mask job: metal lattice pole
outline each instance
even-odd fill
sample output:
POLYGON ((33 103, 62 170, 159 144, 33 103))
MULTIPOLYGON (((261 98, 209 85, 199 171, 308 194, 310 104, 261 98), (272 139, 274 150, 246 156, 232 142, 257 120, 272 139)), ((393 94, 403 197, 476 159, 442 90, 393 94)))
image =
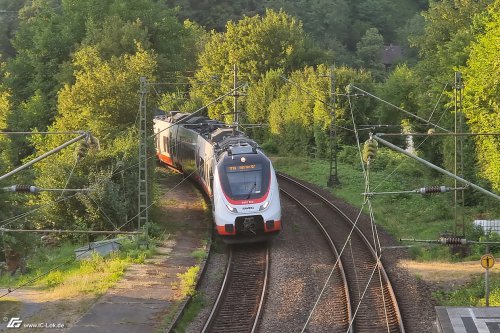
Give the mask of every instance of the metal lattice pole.
POLYGON ((330 128, 330 168, 329 177, 327 182, 327 186, 332 187, 341 183, 338 177, 337 158, 337 152, 336 113, 336 82, 335 78, 334 69, 330 67, 330 97, 331 101, 330 114, 330 121, 331 119, 330 128))
POLYGON ((139 112, 140 116, 139 125, 139 153, 138 155, 139 159, 138 166, 139 164, 138 187, 138 231, 148 222, 148 186, 147 182, 148 178, 147 171, 147 125, 146 112, 147 90, 147 82, 145 77, 140 77, 140 99, 139 112))
MULTIPOLYGON (((462 109, 462 90, 463 88, 461 72, 455 72, 455 86, 454 84, 455 96, 454 133, 463 132, 462 109)), ((461 228, 462 236, 465 237, 465 224, 463 211, 465 202, 464 197, 465 196, 464 191, 458 192, 456 191, 454 195, 454 210, 456 229, 461 228), (457 208, 460 202, 462 206, 461 217, 461 222, 458 221, 459 219, 457 208)), ((454 173, 459 176, 464 177, 463 145, 463 136, 454 136, 454 173)), ((455 185, 457 184, 457 180, 455 180, 455 185)))

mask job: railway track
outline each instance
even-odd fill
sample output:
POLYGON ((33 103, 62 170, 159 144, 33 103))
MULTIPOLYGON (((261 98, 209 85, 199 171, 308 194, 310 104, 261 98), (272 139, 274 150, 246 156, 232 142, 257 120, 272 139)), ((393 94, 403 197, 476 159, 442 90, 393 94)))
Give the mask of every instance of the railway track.
POLYGON ((326 285, 333 291, 332 296, 334 304, 330 310, 332 315, 334 317, 335 327, 331 327, 331 330, 335 332, 350 332, 349 325, 352 320, 352 316, 351 303, 349 297, 348 285, 343 265, 336 247, 332 239, 318 217, 295 197, 290 193, 284 190, 280 190, 307 214, 316 224, 326 239, 335 260, 337 260, 331 273, 329 283, 326 285))
POLYGON ((269 265, 269 254, 267 245, 263 244, 254 244, 250 245, 231 246, 227 269, 221 289, 210 315, 202 331, 203 333, 228 332, 236 333, 241 332, 255 332, 259 321, 264 297, 266 291, 269 265))
MULTIPOLYGON (((345 288, 345 295, 346 305, 342 311, 333 311, 332 315, 338 316, 338 322, 347 320, 348 324, 340 329, 339 332, 373 332, 404 333, 404 327, 398 305, 390 282, 381 262, 377 259, 378 255, 368 239, 360 230, 349 217, 324 197, 310 188, 282 174, 278 174, 279 184, 283 193, 294 198, 299 198, 300 204, 316 222, 332 242, 337 253, 340 257, 336 265, 339 272, 332 275, 332 281, 334 288, 345 288), (343 273, 348 284, 348 287, 342 287, 340 281, 343 273)), ((376 244, 375 232, 374 236, 376 244)))

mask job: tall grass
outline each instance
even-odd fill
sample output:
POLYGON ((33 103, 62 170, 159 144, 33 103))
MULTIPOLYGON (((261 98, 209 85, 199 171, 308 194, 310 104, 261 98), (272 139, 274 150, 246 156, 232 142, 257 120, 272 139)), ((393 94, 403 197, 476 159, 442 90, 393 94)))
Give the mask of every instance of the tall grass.
POLYGON ((4 275, 0 279, 0 286, 10 288, 26 285, 44 291, 44 295, 49 299, 69 298, 81 295, 100 295, 119 280, 128 266, 133 263, 141 263, 153 253, 153 249, 137 249, 134 242, 123 239, 121 251, 112 253, 105 258, 94 252, 90 258, 76 261, 74 251, 75 245, 67 243, 57 248, 40 248, 27 262, 28 274, 17 276, 4 275), (67 265, 61 265, 69 261, 67 265))
MULTIPOLYGON (((446 306, 469 306, 474 307, 478 306, 481 307, 486 305, 485 290, 485 280, 483 276, 475 279, 466 286, 452 291, 438 291, 433 294, 439 304, 446 306)), ((500 306, 500 276, 497 274, 490 274, 489 282, 491 291, 489 301, 489 306, 500 306)))

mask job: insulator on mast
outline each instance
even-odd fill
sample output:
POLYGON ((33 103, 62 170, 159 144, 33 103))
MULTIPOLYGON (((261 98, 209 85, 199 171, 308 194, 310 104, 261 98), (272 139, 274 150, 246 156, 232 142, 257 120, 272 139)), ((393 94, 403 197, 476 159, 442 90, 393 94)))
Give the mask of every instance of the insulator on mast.
POLYGON ((376 140, 373 139, 369 139, 365 141, 363 149, 363 155, 362 155, 364 163, 369 163, 375 159, 378 147, 378 144, 376 140))
POLYGON ((13 185, 11 186, 3 189, 13 192, 23 192, 38 193, 38 188, 34 186, 26 185, 13 185))
POLYGON ((465 245, 467 244, 467 240, 465 238, 457 237, 440 237, 439 240, 440 243, 444 245, 465 245))
POLYGON ((444 186, 432 186, 428 187, 423 187, 417 190, 417 193, 419 193, 423 195, 426 194, 440 193, 449 192, 453 189, 452 188, 444 186))
POLYGON ((85 141, 82 141, 78 147, 76 153, 77 159, 81 159, 82 158, 87 154, 90 144, 89 144, 86 139, 85 141))

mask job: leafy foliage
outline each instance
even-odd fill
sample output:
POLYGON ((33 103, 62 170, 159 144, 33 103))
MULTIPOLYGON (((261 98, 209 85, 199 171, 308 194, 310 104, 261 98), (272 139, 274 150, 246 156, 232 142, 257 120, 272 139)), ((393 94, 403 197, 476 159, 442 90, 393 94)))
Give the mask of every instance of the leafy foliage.
POLYGON ((367 29, 364 35, 358 43, 357 48, 356 54, 358 59, 359 64, 363 67, 371 70, 374 74, 376 73, 378 77, 383 77, 384 67, 381 62, 383 49, 383 37, 376 28, 367 29))
POLYGON ((223 32, 227 21, 236 22, 246 16, 263 15, 267 9, 282 10, 299 19, 303 22, 305 32, 313 38, 317 44, 333 53, 336 65, 352 65, 356 45, 368 29, 375 28, 381 31, 387 44, 406 38, 406 31, 401 29, 398 36, 396 32, 397 28, 403 28, 418 11, 426 9, 428 4, 426 0, 413 1, 409 0, 394 1, 386 0, 359 0, 355 1, 339 0, 241 0, 231 1, 223 0, 205 1, 167 0, 168 5, 172 7, 178 6, 180 17, 193 19, 201 25, 219 32, 223 32))
MULTIPOLYGON (((64 188, 66 180, 73 168, 75 173, 69 186, 73 188, 81 188, 90 185, 93 191, 88 195, 78 196, 79 204, 71 201, 44 210, 45 216, 53 216, 52 223, 60 226, 73 219, 85 215, 85 228, 108 228, 123 224, 126 220, 126 216, 133 216, 136 184, 134 180, 137 176, 134 171, 119 175, 116 166, 118 161, 125 165, 133 164, 136 160, 137 138, 134 130, 129 128, 135 121, 137 110, 137 85, 140 76, 145 75, 152 79, 156 66, 155 56, 150 52, 143 50, 138 46, 137 52, 133 55, 126 54, 118 58, 113 56, 109 61, 100 58, 95 48, 85 47, 75 54, 74 65, 77 70, 74 85, 66 85, 59 95, 59 116, 51 127, 52 131, 72 131, 84 128, 90 131, 99 138, 100 151, 89 152, 93 160, 75 160, 71 151, 66 150, 51 160, 44 160, 36 165, 36 175, 40 186, 55 188, 64 188), (63 169, 67 172, 56 172, 63 169)), ((35 143, 37 150, 44 151, 61 143, 65 138, 52 136, 35 143)), ((41 204, 45 206, 57 198, 51 194, 43 194, 41 204)))
MULTIPOLYGON (((37 165, 34 171, 20 175, 21 180, 35 180, 38 186, 53 188, 91 188, 92 192, 61 200, 71 195, 43 193, 38 200, 10 196, 12 201, 0 200, 0 218, 22 212, 21 202, 40 209, 33 226, 86 229, 117 228, 136 214, 137 174, 124 166, 133 165, 137 158, 137 134, 134 129, 138 100, 137 92, 139 77, 155 78, 178 77, 179 73, 197 68, 194 74, 184 74, 180 80, 184 86, 168 89, 158 100, 159 107, 191 112, 233 89, 233 65, 238 65, 238 83, 247 85, 238 107, 242 122, 261 123, 266 127, 251 130, 251 134, 270 151, 305 156, 326 157, 329 151, 332 120, 335 114, 339 142, 343 147, 339 159, 349 164, 349 168, 359 171, 360 165, 353 146, 352 119, 358 124, 404 125, 407 131, 427 132, 429 126, 366 96, 346 95, 346 86, 351 83, 445 128, 453 128, 454 117, 452 75, 457 68, 464 72, 464 104, 467 123, 462 130, 484 133, 499 131, 498 79, 500 0, 461 0, 431 1, 423 16, 415 13, 427 8, 427 1, 347 0, 266 0, 206 1, 168 0, 168 6, 182 5, 177 9, 169 9, 164 2, 152 0, 58 0, 10 1, 0 0, 3 9, 21 11, 14 20, 0 14, 0 54, 0 128, 11 130, 91 131, 100 141, 100 150, 90 149, 86 157, 77 159, 70 148, 37 165), (408 62, 387 70, 381 63, 381 49, 388 43, 399 43, 404 47, 408 62), (420 58, 415 66, 416 59, 408 59, 418 51, 420 58), (218 29, 208 33, 199 25, 218 29), (175 15, 193 20, 179 22, 175 15)), ((464 178, 473 180, 478 169, 493 189, 500 189, 499 142, 495 136, 480 136, 476 140, 464 139, 464 178)), ((3 136, 0 140, 0 170, 5 171, 66 141, 70 137, 48 137, 34 136, 29 139, 3 136)), ((414 139, 419 153, 436 164, 452 170, 454 139, 414 139)), ((423 170, 384 152, 380 154, 373 170, 378 173, 399 164, 402 176, 387 186, 396 189, 406 177, 427 177, 423 170)), ((226 98, 206 110, 211 117, 230 122, 232 117, 232 99, 226 98)), ((423 198, 414 207, 408 204, 402 208, 421 215, 430 209, 423 198)), ((438 203, 439 218, 448 221, 447 200, 438 203)), ((404 233, 400 226, 387 223, 400 234, 404 233)), ((302 165, 305 174, 319 171, 302 165)))
MULTIPOLYGON (((500 130, 500 102, 498 98, 500 94, 500 83, 498 79, 500 72, 500 1, 496 0, 489 8, 489 17, 485 30, 472 45, 470 57, 464 70, 464 74, 467 84, 464 96, 465 112, 470 128, 476 133, 494 133, 500 130)), ((496 136, 478 136, 476 140, 478 156, 481 167, 482 174, 491 182, 494 189, 500 190, 500 138, 496 136)))
MULTIPOLYGON (((333 116, 332 112, 335 112, 336 126, 345 127, 352 123, 351 106, 355 104, 353 113, 356 123, 366 123, 369 118, 367 111, 371 105, 369 100, 349 100, 344 97, 340 98, 334 107, 331 101, 331 75, 335 76, 335 95, 343 95, 345 87, 352 82, 364 87, 372 83, 371 77, 368 73, 344 67, 335 68, 332 73, 328 67, 321 65, 316 68, 308 67, 301 71, 292 72, 289 80, 281 88, 269 105, 269 135, 282 152, 307 156, 324 157, 330 145, 330 127, 333 116)), ((342 143, 355 143, 351 132, 339 131, 338 140, 342 143)))
MULTIPOLYGON (((170 71, 181 71, 194 66, 197 50, 202 49, 205 32, 193 22, 178 22, 173 12, 160 2, 151 0, 131 1, 127 0, 85 1, 65 0, 61 1, 38 0, 26 3, 19 13, 19 26, 12 41, 16 56, 1 64, 2 82, 0 89, 0 126, 9 130, 91 131, 99 140, 101 150, 89 150, 89 157, 78 159, 69 148, 37 165, 33 174, 24 174, 24 179, 35 178, 37 186, 53 188, 80 188, 90 186, 93 190, 89 195, 80 194, 67 200, 60 200, 72 194, 57 194, 43 193, 38 200, 31 200, 30 205, 40 206, 35 226, 84 229, 111 229, 123 224, 136 213, 136 171, 119 170, 117 165, 133 165, 137 158, 137 134, 134 128, 138 104, 137 93, 140 76, 153 79, 170 71)), ((66 141, 70 137, 46 137, 34 136, 29 140, 17 137, 0 137, 0 144, 3 148, 0 169, 6 164, 15 165, 49 150, 66 141)))
MULTIPOLYGON (((238 78, 239 82, 251 83, 257 81, 266 71, 279 68, 289 71, 298 68, 311 61, 318 62, 321 54, 314 49, 309 47, 307 39, 300 22, 282 11, 278 12, 267 10, 265 16, 246 17, 236 23, 230 21, 227 24, 225 33, 219 33, 213 32, 199 58, 200 70, 195 73, 196 80, 193 81, 193 95, 201 98, 205 104, 229 91, 233 86, 233 78, 229 73, 233 72, 233 65, 238 64, 238 78)), ((224 119, 229 120, 230 116, 224 116, 230 106, 230 101, 226 100, 209 108, 209 116, 216 119, 224 119)))

